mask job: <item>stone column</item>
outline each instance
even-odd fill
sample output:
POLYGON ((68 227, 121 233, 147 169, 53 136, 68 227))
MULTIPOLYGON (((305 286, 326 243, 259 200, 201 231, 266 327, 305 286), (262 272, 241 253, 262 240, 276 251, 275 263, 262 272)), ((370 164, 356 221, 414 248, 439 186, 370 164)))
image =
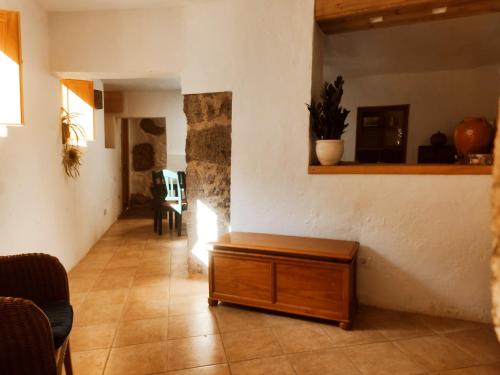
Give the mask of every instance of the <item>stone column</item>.
POLYGON ((186 159, 187 163, 186 176, 188 207, 187 216, 189 259, 189 272, 206 272, 206 256, 207 242, 212 241, 218 236, 228 231, 230 223, 230 192, 231 170, 231 128, 232 96, 230 92, 184 95, 184 109, 187 119, 186 159))

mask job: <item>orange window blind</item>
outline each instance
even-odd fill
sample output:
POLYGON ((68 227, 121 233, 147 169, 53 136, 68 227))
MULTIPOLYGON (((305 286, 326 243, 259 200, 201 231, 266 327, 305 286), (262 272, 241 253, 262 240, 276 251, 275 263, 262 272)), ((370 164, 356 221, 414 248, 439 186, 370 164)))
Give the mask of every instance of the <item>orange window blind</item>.
POLYGON ((81 146, 86 146, 86 141, 94 141, 94 92, 93 81, 68 79, 63 80, 61 80, 62 96, 62 107, 68 112, 72 114, 74 123, 78 125, 85 134, 85 140, 77 139, 79 140, 71 140, 81 146))
POLYGON ((22 60, 21 49, 20 26, 20 13, 15 11, 0 10, 0 108, 0 124, 7 125, 22 125, 24 121, 23 115, 22 80, 22 60))
POLYGON ((65 86, 76 95, 86 102, 89 105, 94 109, 94 92, 93 81, 84 80, 68 79, 61 80, 61 84, 65 86))

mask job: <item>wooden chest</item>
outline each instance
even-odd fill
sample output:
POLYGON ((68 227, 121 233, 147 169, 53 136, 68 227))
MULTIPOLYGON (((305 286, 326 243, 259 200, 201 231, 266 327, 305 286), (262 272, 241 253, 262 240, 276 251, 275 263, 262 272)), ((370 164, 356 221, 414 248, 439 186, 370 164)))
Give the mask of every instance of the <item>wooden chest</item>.
POLYGON ((355 242, 239 232, 233 232, 221 236, 214 244, 209 254, 209 304, 215 306, 220 301, 331 320, 340 322, 340 326, 345 329, 350 329, 356 304, 356 258, 359 244, 355 242))

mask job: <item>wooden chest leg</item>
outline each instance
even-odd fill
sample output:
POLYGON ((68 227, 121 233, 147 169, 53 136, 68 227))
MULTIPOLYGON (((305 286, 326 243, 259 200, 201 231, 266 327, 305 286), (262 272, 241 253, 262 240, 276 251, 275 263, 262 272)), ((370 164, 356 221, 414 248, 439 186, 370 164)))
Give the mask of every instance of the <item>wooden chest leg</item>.
POLYGON ((208 300, 209 307, 210 306, 217 306, 219 301, 215 299, 209 297, 208 300))
POLYGON ((349 322, 341 322, 339 323, 339 327, 344 330, 351 330, 352 326, 352 324, 349 320, 349 322))

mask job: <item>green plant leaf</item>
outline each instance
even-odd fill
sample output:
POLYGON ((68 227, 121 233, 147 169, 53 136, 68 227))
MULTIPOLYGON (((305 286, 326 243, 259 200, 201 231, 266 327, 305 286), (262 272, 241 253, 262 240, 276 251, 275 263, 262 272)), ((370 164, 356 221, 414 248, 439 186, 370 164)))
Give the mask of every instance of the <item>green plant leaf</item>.
POLYGON ((344 81, 342 76, 338 76, 334 83, 324 82, 320 96, 321 100, 318 104, 313 101, 307 107, 310 113, 311 119, 311 130, 314 136, 318 139, 340 139, 349 125, 346 120, 350 112, 340 106, 343 94, 343 87, 344 81))

